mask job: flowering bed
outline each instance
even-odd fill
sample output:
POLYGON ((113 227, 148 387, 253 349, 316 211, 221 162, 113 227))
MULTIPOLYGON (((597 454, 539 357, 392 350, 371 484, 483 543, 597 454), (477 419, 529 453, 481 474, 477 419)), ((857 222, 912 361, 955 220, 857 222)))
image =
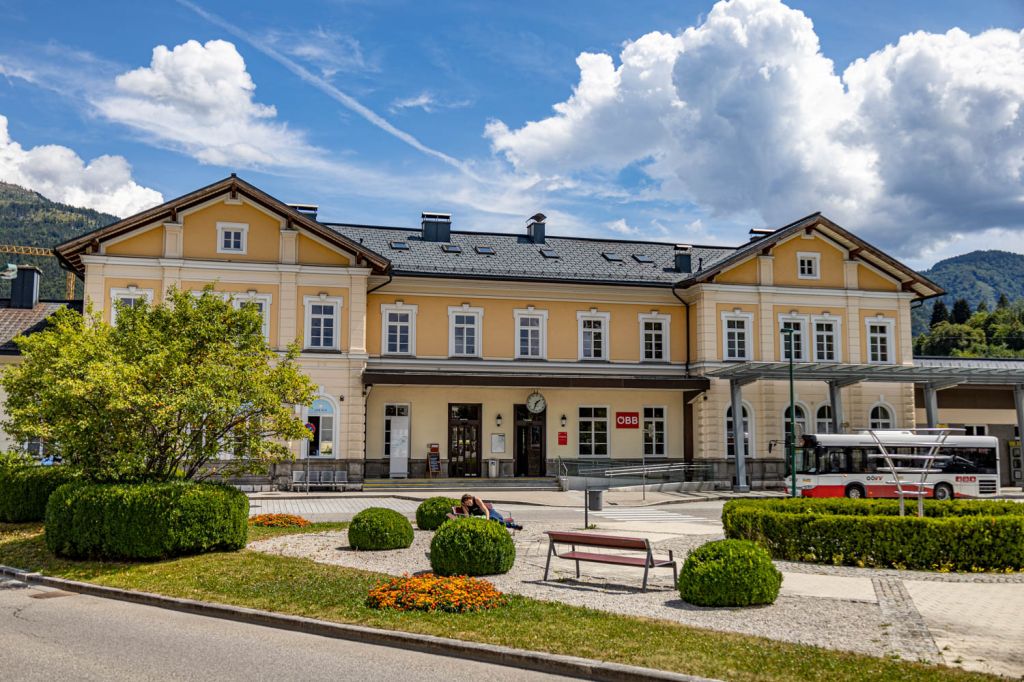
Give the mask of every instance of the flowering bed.
POLYGON ((374 588, 369 592, 367 603, 368 607, 380 609, 437 611, 458 613, 496 608, 505 605, 507 598, 488 581, 464 576, 442 577, 429 573, 395 578, 374 588))
POLYGON ((310 525, 309 521, 299 516, 288 514, 262 514, 249 519, 250 525, 266 527, 305 527, 310 525))

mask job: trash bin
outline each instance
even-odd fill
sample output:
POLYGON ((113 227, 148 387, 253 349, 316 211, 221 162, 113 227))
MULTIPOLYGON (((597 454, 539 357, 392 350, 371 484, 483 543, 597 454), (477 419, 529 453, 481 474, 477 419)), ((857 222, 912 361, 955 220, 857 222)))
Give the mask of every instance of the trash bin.
POLYGON ((603 511, 603 490, 587 490, 587 506, 590 511, 603 511))
POLYGON ((488 478, 497 478, 499 475, 499 464, 497 459, 488 459, 488 478))

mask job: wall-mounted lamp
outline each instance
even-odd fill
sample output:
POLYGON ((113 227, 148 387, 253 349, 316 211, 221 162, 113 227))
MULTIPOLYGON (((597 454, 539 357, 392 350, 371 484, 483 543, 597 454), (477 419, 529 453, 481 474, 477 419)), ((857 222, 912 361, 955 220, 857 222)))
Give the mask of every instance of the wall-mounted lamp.
POLYGON ((560 418, 560 426, 565 427, 567 423, 567 418, 565 414, 562 414, 560 418))
POLYGON ((501 414, 500 413, 496 415, 496 426, 500 428, 502 425, 503 419, 501 414))
POLYGON ((339 395, 338 400, 339 398, 339 402, 344 402, 345 398, 345 396, 343 395, 339 395))

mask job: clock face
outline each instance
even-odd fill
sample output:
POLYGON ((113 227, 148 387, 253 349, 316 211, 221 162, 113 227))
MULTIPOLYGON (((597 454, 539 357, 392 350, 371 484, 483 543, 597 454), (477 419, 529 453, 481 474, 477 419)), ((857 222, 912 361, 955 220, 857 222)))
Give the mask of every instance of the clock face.
POLYGON ((543 412, 546 408, 546 399, 539 393, 536 392, 527 397, 526 404, 527 409, 532 413, 537 414, 543 412))

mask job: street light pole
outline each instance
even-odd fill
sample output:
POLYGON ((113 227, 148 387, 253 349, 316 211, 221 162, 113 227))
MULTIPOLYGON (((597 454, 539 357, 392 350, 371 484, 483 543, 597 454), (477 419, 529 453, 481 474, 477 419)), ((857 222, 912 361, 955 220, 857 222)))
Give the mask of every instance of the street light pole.
POLYGON ((785 327, 780 330, 788 339, 790 408, 789 406, 789 436, 786 440, 791 480, 791 497, 796 497, 795 450, 795 393, 794 370, 794 337, 795 329, 785 327))

